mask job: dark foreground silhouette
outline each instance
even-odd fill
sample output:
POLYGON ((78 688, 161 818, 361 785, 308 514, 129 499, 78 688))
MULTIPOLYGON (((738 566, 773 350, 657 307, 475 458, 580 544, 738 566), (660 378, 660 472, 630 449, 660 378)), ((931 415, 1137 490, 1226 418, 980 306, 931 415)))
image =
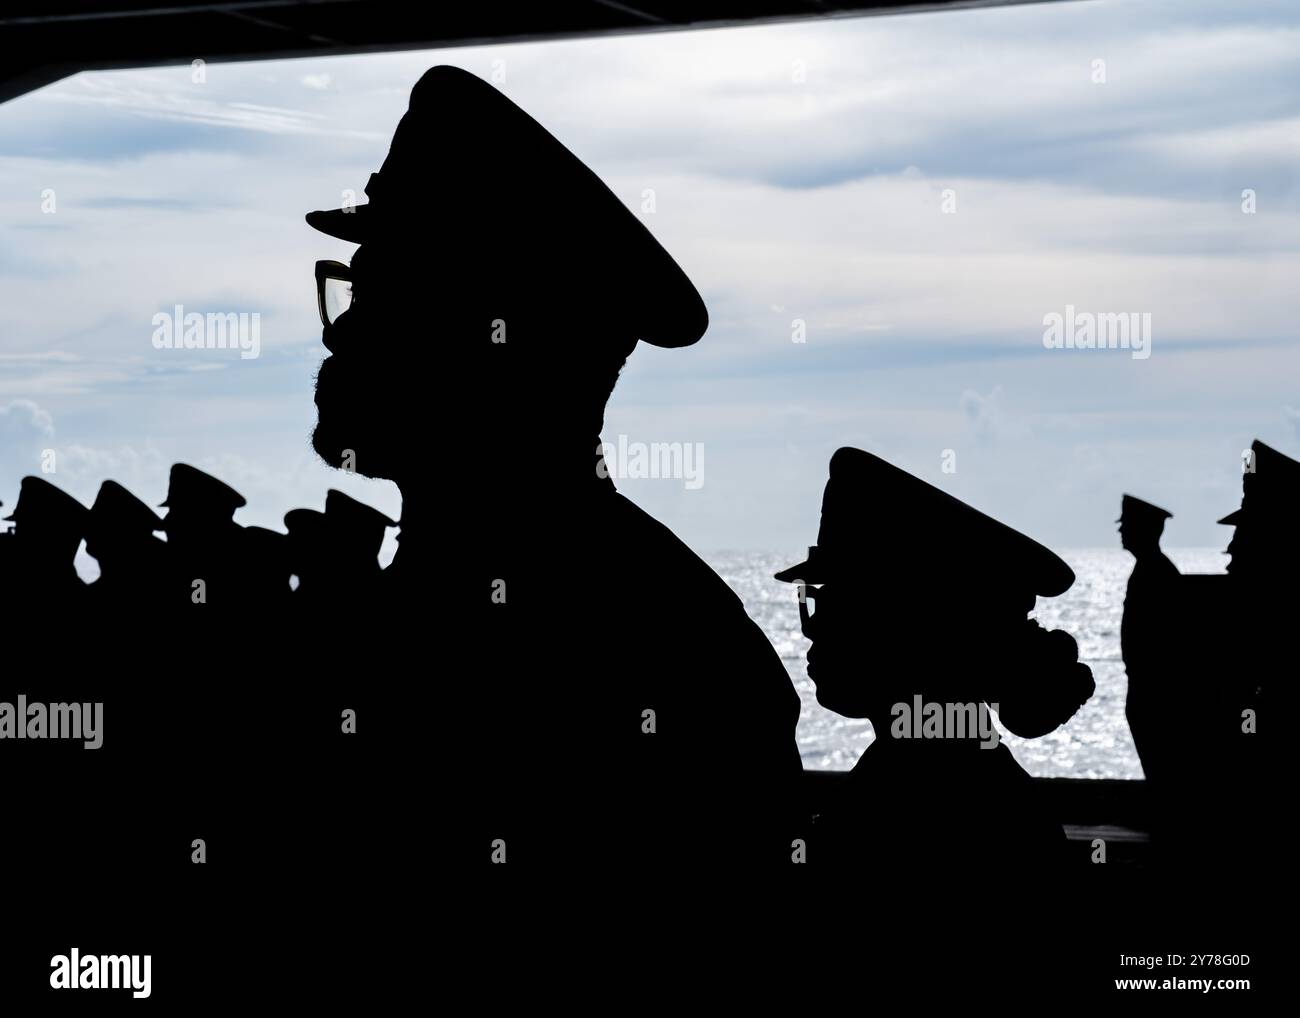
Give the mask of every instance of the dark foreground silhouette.
POLYGON ((1292 631, 1296 579, 1300 574, 1300 536, 1292 514, 1300 489, 1300 463, 1256 440, 1244 457, 1242 506, 1218 522, 1236 527, 1226 550, 1231 557, 1225 575, 1180 575, 1157 548, 1166 512, 1126 498, 1120 530, 1136 561, 1125 606, 1123 637, 1129 688, 1127 711, 1149 789, 1154 840, 1162 866, 1200 873, 1212 872, 1267 883, 1282 859, 1284 809, 1276 783, 1285 765, 1280 756, 1279 726, 1289 713, 1283 703, 1285 684, 1278 681, 1294 654, 1292 631))
MULTIPOLYGON (((1058 596, 1074 577, 1049 550, 865 452, 843 449, 832 462, 817 553, 780 577, 800 581, 810 672, 824 706, 872 721, 877 737, 833 807, 808 816, 794 734, 800 703, 777 654, 723 581, 669 531, 618 493, 599 454, 605 404, 637 343, 687 348, 703 335, 709 318, 694 285, 633 214, 562 144, 494 88, 461 70, 437 66, 419 81, 364 205, 309 214, 312 227, 359 245, 350 263, 319 262, 315 282, 328 356, 317 377, 315 448, 330 465, 398 483, 404 500, 400 523, 338 491, 285 517, 287 534, 235 522, 245 498, 219 479, 184 463, 173 467, 162 516, 116 482, 106 481, 89 510, 42 477, 24 479, 10 534, 0 535, 1 608, 9 618, 40 612, 96 634, 169 609, 182 610, 154 636, 155 660, 184 668, 199 679, 172 687, 185 721, 155 738, 172 749, 222 741, 222 715, 205 701, 206 677, 254 670, 317 683, 306 699, 332 727, 359 703, 378 721, 391 772, 473 773, 442 788, 433 809, 463 860, 592 872, 966 858, 1005 865, 1052 865, 1062 839, 1009 750, 991 739, 989 707, 1014 735, 1037 738, 1064 724, 1093 692, 1073 639, 1028 620, 1037 596, 1058 596), (101 577, 85 586, 72 565, 83 538, 101 577), (377 561, 385 532, 398 526, 398 553, 386 570, 377 561), (963 733, 929 734, 931 704, 963 733), (712 766, 710 751, 723 741, 738 765, 712 766), (492 152, 491 159, 445 159, 447 151, 492 152)), ((1196 795, 1259 788, 1255 743, 1235 737, 1265 704, 1265 660, 1286 651, 1282 610, 1295 569, 1294 461, 1256 443, 1226 578, 1181 577, 1158 549, 1165 512, 1126 495, 1120 530, 1135 559, 1121 639, 1131 687, 1127 709, 1170 858, 1197 859, 1196 795)), ((249 741, 263 775, 300 754, 285 740, 249 741)), ((200 760, 193 804, 223 798, 230 776, 200 760)), ((283 807, 250 782, 235 798, 274 826, 283 807)), ((103 667, 91 638, 63 650, 89 677, 103 667)), ((373 818, 407 793, 393 782, 357 806, 373 818)), ((279 698, 266 701, 266 729, 302 730, 279 698)), ((1239 860, 1248 850, 1234 832, 1213 851, 1239 860)), ((152 707, 138 700, 124 714, 146 732, 152 707)), ((1254 798, 1248 829, 1268 810, 1254 798)), ((143 734, 136 763, 154 752, 143 734)))
MULTIPOLYGON (((618 493, 599 454, 606 402, 637 343, 689 348, 709 321, 696 287, 632 213, 566 147, 495 89, 463 71, 437 66, 420 78, 364 205, 309 214, 312 227, 359 246, 348 264, 322 260, 314 273, 327 357, 317 377, 314 449, 333 467, 396 482, 403 496, 400 522, 333 490, 321 509, 291 510, 282 533, 235 522, 245 498, 217 478, 184 463, 172 468, 164 514, 109 480, 88 509, 42 477, 24 478, 10 533, 0 535, 0 615, 47 655, 7 670, 4 703, 29 693, 66 703, 104 701, 103 745, 90 751, 77 742, 0 744, 41 780, 24 780, 23 829, 0 842, 7 874, 100 872, 118 917, 136 905, 135 888, 170 877, 174 909, 242 909, 251 886, 295 907, 302 902, 381 903, 401 916, 351 929, 407 931, 433 915, 420 881, 505 887, 518 871, 561 891, 633 885, 631 909, 658 906, 643 884, 699 895, 730 877, 768 914, 791 900, 773 873, 831 875, 805 892, 864 887, 894 933, 909 906, 883 907, 900 873, 940 880, 945 894, 972 897, 1060 869, 1064 834, 990 723, 1031 739, 1064 725, 1094 692, 1072 637, 1029 620, 1036 598, 1061 595, 1075 577, 1052 551, 863 450, 843 449, 832 459, 817 547, 779 578, 798 581, 810 676, 828 709, 872 722, 876 738, 833 801, 809 814, 795 736, 800 702, 776 652, 723 581, 667 529, 618 493), (82 540, 102 574, 87 587, 73 567, 82 540), (397 555, 383 570, 376 557, 387 529, 399 527, 397 555), (202 840, 215 865, 194 862, 202 840)), ((1177 578, 1159 563, 1158 529, 1125 519, 1125 541, 1137 558, 1123 636, 1139 750, 1159 797, 1167 858, 1238 875, 1255 857, 1280 798, 1265 791, 1257 740, 1242 741, 1243 724, 1277 714, 1274 661, 1289 661, 1291 588, 1296 572, 1295 463, 1257 444, 1233 543, 1229 578, 1177 578), (1202 840, 1207 801, 1230 815, 1202 840)), ((284 940, 260 913, 238 916, 242 937, 284 940)), ((983 910, 958 935, 957 953, 970 953, 984 936, 983 910)), ((413 950, 409 938, 385 953, 386 963, 413 950)), ((952 959, 927 943, 915 959, 952 959)), ((958 914, 946 905, 930 937, 958 914)))

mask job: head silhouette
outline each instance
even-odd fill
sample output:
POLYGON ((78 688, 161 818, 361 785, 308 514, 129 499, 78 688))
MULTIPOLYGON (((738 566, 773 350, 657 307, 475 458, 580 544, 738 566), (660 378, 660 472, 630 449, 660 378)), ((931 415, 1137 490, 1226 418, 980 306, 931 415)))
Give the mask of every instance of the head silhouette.
POLYGON ((162 521, 152 509, 116 481, 104 481, 89 512, 86 536, 86 552, 99 562, 102 575, 129 570, 143 554, 156 554, 161 544, 154 535, 162 526, 162 521))
POLYGON ((1225 570, 1235 578, 1266 584, 1276 584, 1291 587, 1300 573, 1300 535, 1291 520, 1270 520, 1247 517, 1238 521, 1225 552, 1231 558, 1225 570))
POLYGON ((369 476, 408 482, 435 467, 469 467, 503 443, 517 445, 520 434, 539 432, 551 439, 573 439, 591 454, 614 383, 637 340, 604 316, 569 315, 541 290, 535 278, 477 271, 455 252, 412 265, 415 254, 398 241, 383 238, 361 245, 352 259, 353 303, 323 331, 323 342, 330 354, 320 367, 316 387, 317 423, 312 436, 313 448, 328 464, 369 476), (448 435, 447 441, 433 443, 431 435, 448 435), (494 330, 504 335, 494 343, 494 330))
POLYGON ((544 435, 549 454, 569 442, 591 470, 604 407, 623 362, 639 340, 669 348, 695 343, 707 328, 707 314, 695 288, 635 215, 569 150, 493 86, 456 67, 432 67, 417 83, 383 164, 365 188, 369 202, 346 209, 310 213, 309 225, 359 246, 351 262, 352 304, 335 316, 321 299, 327 357, 317 377, 314 449, 330 464, 397 481, 404 495, 435 466, 475 478, 467 490, 503 482, 503 474, 549 470, 547 459, 520 443, 520 435, 544 435), (508 472, 485 470, 493 450, 514 451, 508 472))
POLYGON ((1156 521, 1144 520, 1136 521, 1125 519, 1120 522, 1118 529, 1121 539, 1121 544, 1124 549, 1139 557, 1152 551, 1158 550, 1164 527, 1163 520, 1156 521))
POLYGON ((1277 582, 1290 585, 1300 567, 1300 529, 1295 526, 1293 507, 1300 498, 1300 462, 1256 440, 1252 443, 1243 474, 1241 503, 1238 509, 1218 521, 1222 524, 1235 526, 1235 531, 1225 552, 1232 557, 1226 571, 1235 577, 1266 583, 1277 582))
POLYGON ((1067 633, 1045 631, 1028 617, 1039 595, 1056 596, 1073 584, 1073 571, 1047 548, 878 457, 856 449, 840 449, 832 459, 817 542, 806 561, 776 574, 779 580, 803 580, 804 600, 799 607, 804 634, 809 638, 808 673, 820 704, 845 716, 869 718, 880 735, 897 705, 920 695, 926 702, 999 704, 999 717, 1017 735, 1043 734, 1067 720, 1093 692, 1090 670, 1078 662, 1075 641, 1067 633))
POLYGON ((233 518, 235 511, 246 504, 244 497, 219 479, 187 464, 176 464, 171 468, 167 498, 159 507, 169 509, 159 528, 166 533, 169 548, 181 554, 209 550, 224 543, 238 527, 233 518))
POLYGON ((1166 520, 1173 515, 1167 511, 1150 503, 1126 494, 1122 498, 1121 516, 1118 521, 1122 547, 1140 559, 1159 551, 1159 544, 1166 520))
POLYGON ((22 479, 19 498, 13 513, 5 518, 14 523, 15 549, 31 563, 45 562, 52 565, 70 563, 77 552, 86 530, 88 510, 74 498, 41 477, 29 476, 22 479))

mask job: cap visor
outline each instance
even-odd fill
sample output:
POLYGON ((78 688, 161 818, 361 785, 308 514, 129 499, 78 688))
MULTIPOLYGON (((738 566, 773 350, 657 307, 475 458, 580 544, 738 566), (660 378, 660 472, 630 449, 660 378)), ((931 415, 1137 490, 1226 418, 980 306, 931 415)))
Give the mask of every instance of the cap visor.
POLYGON ((370 217, 367 205, 362 204, 345 209, 312 211, 306 215, 306 222, 313 228, 323 233, 351 243, 364 243, 370 235, 370 217))
POLYGON ((1066 592, 1075 582, 1076 576, 1072 569, 1057 557, 1053 556, 1057 561, 1044 563, 1042 576, 1039 580, 1037 595, 1045 597, 1056 597, 1066 592))
POLYGON ((1218 524, 1227 525, 1238 525, 1242 520, 1244 516, 1243 510, 1239 508, 1233 512, 1222 518, 1217 521, 1218 524))
POLYGON ((695 345, 708 330, 709 320, 707 309, 698 291, 683 270, 642 225, 636 223, 648 240, 640 241, 635 248, 629 240, 622 249, 646 252, 643 257, 627 259, 620 270, 622 278, 611 281, 612 292, 623 294, 636 319, 636 334, 639 341, 661 348, 674 349, 695 345), (641 280, 651 280, 649 287, 642 285, 641 280))
POLYGON ((782 582, 792 582, 802 579, 808 582, 816 582, 810 578, 811 569, 810 571, 808 560, 773 574, 776 579, 782 582))

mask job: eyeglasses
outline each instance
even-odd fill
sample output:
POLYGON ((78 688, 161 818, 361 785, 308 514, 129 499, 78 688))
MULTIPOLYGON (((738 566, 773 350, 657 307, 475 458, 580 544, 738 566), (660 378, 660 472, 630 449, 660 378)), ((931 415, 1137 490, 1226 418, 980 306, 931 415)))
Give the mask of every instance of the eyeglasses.
POLYGON ((814 600, 820 595, 824 596, 820 587, 810 586, 802 581, 795 585, 802 633, 809 639, 814 639, 812 631, 815 612, 809 609, 809 601, 814 600))
POLYGON ((353 300, 352 269, 341 262, 330 260, 316 261, 315 270, 318 308, 322 323, 325 327, 334 324, 342 314, 350 308, 353 300))

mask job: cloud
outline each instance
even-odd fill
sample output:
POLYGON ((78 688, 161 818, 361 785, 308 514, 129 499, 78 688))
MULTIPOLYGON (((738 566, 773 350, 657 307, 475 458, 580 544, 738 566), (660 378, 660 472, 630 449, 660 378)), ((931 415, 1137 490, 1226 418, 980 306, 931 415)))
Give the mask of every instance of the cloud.
POLYGON ((1284 409, 1285 417, 1295 433, 1297 440, 1300 440, 1300 410, 1289 406, 1284 409))
POLYGON ((49 413, 30 400, 12 400, 6 405, 0 406, 0 436, 6 445, 19 445, 29 438, 51 438, 54 433, 53 421, 49 413))
POLYGON ((142 196, 103 196, 90 198, 82 202, 82 208, 115 210, 130 209, 142 209, 161 210, 169 212, 189 212, 218 210, 228 206, 220 202, 203 202, 190 200, 142 196))
POLYGON ((50 350, 12 353, 0 353, 0 361, 12 364, 70 363, 76 363, 81 360, 79 356, 66 351, 50 350))
POLYGON ((223 101, 206 93, 204 85, 190 82, 188 86, 172 78, 162 85, 157 72, 144 72, 138 76, 112 76, 84 75, 77 78, 75 86, 51 93, 50 98, 55 102, 92 107, 101 115, 118 112, 153 119, 275 134, 299 134, 319 131, 326 116, 316 112, 243 102, 223 101))
POLYGON ((15 503, 20 477, 41 472, 43 450, 50 446, 55 436, 54 422, 50 413, 30 399, 19 399, 0 404, 0 497, 11 506, 15 503))
POLYGON ((1002 390, 1000 386, 995 386, 986 396, 970 389, 963 391, 959 400, 959 407, 977 441, 984 442, 994 441, 1002 434, 1004 427, 1003 413, 1000 404, 1002 390))

